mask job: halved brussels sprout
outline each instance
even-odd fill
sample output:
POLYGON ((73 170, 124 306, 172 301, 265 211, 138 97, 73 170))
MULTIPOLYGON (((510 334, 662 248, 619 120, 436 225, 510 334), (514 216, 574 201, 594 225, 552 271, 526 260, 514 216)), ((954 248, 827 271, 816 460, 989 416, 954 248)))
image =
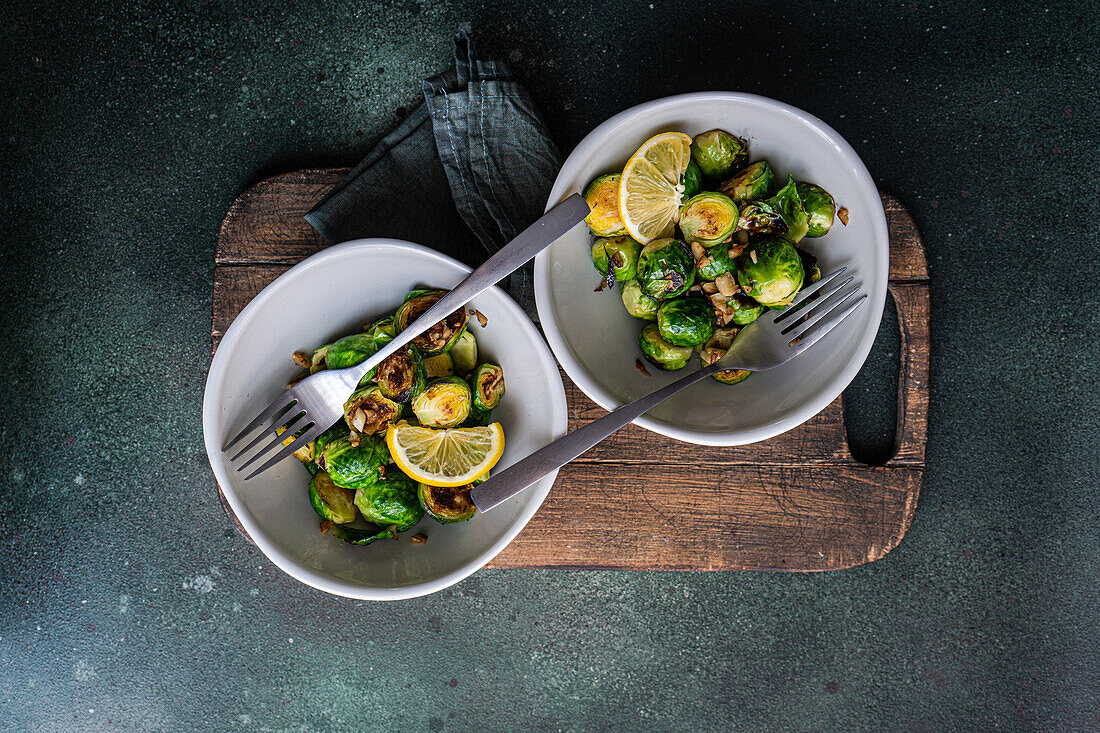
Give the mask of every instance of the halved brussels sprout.
POLYGON ((466 420, 472 407, 472 394, 466 382, 460 378, 451 376, 438 379, 433 382, 412 401, 412 409, 421 426, 433 428, 449 428, 458 426, 466 420))
MULTIPOLYGON (((700 359, 704 366, 712 364, 723 356, 727 352, 740 329, 737 327, 717 328, 715 333, 700 350, 700 359)), ((731 369, 719 371, 712 375, 715 380, 727 384, 735 384, 745 380, 752 373, 746 370, 731 369)))
POLYGON ((391 467, 384 478, 368 486, 358 488, 355 493, 354 504, 366 520, 382 526, 394 526, 398 532, 403 531, 413 526, 422 518, 424 511, 420 504, 417 494, 417 484, 395 467, 391 467))
POLYGON ((713 192, 703 192, 691 198, 681 206, 679 226, 687 242, 697 242, 705 247, 713 246, 728 240, 739 223, 739 214, 737 205, 726 195, 713 192))
POLYGON ((351 526, 341 525, 335 525, 332 531, 333 536, 350 544, 361 546, 365 546, 382 539, 396 539, 396 531, 392 526, 385 528, 371 525, 368 529, 362 529, 351 526))
POLYGON ((826 190, 814 184, 804 182, 797 184, 797 191, 800 197, 802 206, 808 217, 808 230, 805 236, 812 238, 820 237, 826 234, 832 226, 836 209, 835 201, 826 190))
POLYGON ((804 287, 817 282, 821 279, 821 272, 819 267, 817 258, 812 254, 800 248, 796 248, 800 256, 805 274, 804 281, 804 287))
POLYGON ((463 375, 473 370, 477 363, 478 349, 475 335, 468 329, 463 331, 456 343, 448 353, 452 357, 454 372, 458 374, 463 375))
POLYGON ((324 359, 328 369, 341 369, 354 366, 364 361, 374 354, 377 350, 373 336, 366 333, 359 333, 344 337, 331 344, 327 349, 324 359))
POLYGON ((336 524, 346 524, 352 522, 356 519, 356 508, 354 502, 354 491, 335 485, 327 472, 321 471, 314 475, 309 485, 309 500, 315 512, 323 519, 329 520, 336 524))
POLYGON ((344 418, 349 427, 359 433, 366 435, 371 435, 384 432, 389 424, 400 417, 403 408, 399 403, 386 397, 379 385, 372 382, 356 389, 344 404, 344 418))
POLYGON ((733 313, 731 318, 732 322, 738 325, 743 326, 753 322, 764 312, 765 307, 743 294, 739 293, 731 297, 727 301, 727 307, 731 309, 733 313))
POLYGON ((658 301, 677 296, 687 291, 694 282, 695 272, 695 265, 693 256, 685 243, 671 238, 656 239, 642 248, 637 265, 637 278, 645 294, 658 301))
POLYGON ((473 406, 480 410, 491 410, 496 408, 500 403, 505 391, 505 382, 502 368, 497 365, 486 363, 479 365, 470 378, 470 385, 473 395, 473 406))
POLYGON ((674 345, 662 338, 657 323, 650 323, 643 327, 639 335, 639 345, 646 359, 656 366, 664 370, 676 370, 685 367, 693 352, 693 348, 674 345))
POLYGON ((464 422, 459 427, 484 427, 489 425, 493 422, 492 415, 493 410, 482 410, 476 407, 472 406, 469 414, 464 422))
MULTIPOLYGON (((468 317, 465 307, 458 309, 414 339, 411 343, 425 356, 430 356, 450 350, 457 342, 467 325, 468 317)), ((430 291, 414 291, 415 295, 409 298, 399 307, 394 319, 394 324, 397 332, 401 332, 445 295, 447 291, 439 290, 430 291)))
POLYGON ((457 348, 457 344, 450 352, 447 352, 423 359, 424 372, 427 378, 431 379, 453 375, 455 371, 453 353, 457 348))
POLYGON ((760 160, 750 165, 721 184, 719 190, 735 201, 739 202, 745 200, 761 200, 766 198, 774 183, 775 175, 767 160, 760 160))
POLYGON ((470 484, 457 487, 433 487, 420 483, 418 487, 418 497, 421 505, 426 513, 433 519, 444 524, 456 523, 466 521, 473 517, 477 510, 469 495, 474 485, 470 484))
POLYGON ((384 475, 384 469, 390 459, 388 448, 382 438, 373 436, 363 436, 357 446, 352 446, 346 435, 326 444, 317 459, 318 466, 327 472, 334 483, 344 488, 355 489, 372 484, 384 475))
POLYGON ((649 321, 655 320, 659 303, 645 294, 637 280, 631 280, 620 284, 622 301, 628 313, 633 317, 649 321))
POLYGON ((695 135, 691 145, 692 160, 696 162, 704 176, 715 179, 724 177, 744 163, 748 156, 748 146, 746 141, 722 130, 716 129, 695 135))
POLYGON ((773 307, 787 305, 802 287, 805 274, 800 256, 792 243, 784 238, 776 237, 762 240, 750 246, 738 259, 737 280, 745 294, 764 306, 773 307))
POLYGON ((594 265, 599 272, 606 277, 610 268, 614 275, 609 282, 621 282, 636 278, 636 266, 642 245, 630 237, 625 235, 611 238, 599 238, 595 240, 592 250, 594 265))
POLYGON ((716 325, 716 321, 713 307, 706 300, 696 297, 683 297, 664 301, 657 312, 657 322, 659 333, 664 340, 676 346, 694 346, 702 344, 713 335, 716 325))
POLYGON ((425 367, 416 346, 407 345, 382 361, 377 368, 375 379, 383 395, 394 402, 407 402, 426 387, 425 367))
POLYGON ((690 160, 683 176, 680 181, 683 186, 683 199, 691 198, 702 190, 702 173, 697 163, 693 160, 690 160))
POLYGON ((617 174, 607 174, 598 177, 588 184, 584 191, 583 196, 591 211, 585 220, 593 234, 599 237, 609 237, 627 233, 626 229, 621 219, 619 211, 619 187, 621 176, 617 174))
POLYGON ((711 281, 716 279, 723 274, 730 272, 736 267, 736 261, 730 254, 729 246, 723 243, 707 249, 705 256, 698 263, 699 276, 704 280, 711 281))

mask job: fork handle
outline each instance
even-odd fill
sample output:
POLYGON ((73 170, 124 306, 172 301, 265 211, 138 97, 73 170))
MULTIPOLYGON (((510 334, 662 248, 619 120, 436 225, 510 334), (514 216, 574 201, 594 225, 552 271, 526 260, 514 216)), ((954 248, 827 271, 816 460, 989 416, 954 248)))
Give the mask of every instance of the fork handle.
POLYGON ((641 398, 619 407, 606 415, 551 443, 473 488, 470 497, 479 510, 486 511, 502 503, 546 475, 586 452, 603 440, 657 405, 688 387, 719 371, 737 367, 721 361, 702 368, 641 398))
POLYGON ((519 268, 583 220, 592 211, 580 194, 573 194, 553 207, 487 260, 388 343, 364 362, 344 370, 348 384, 353 388, 368 372, 376 367, 384 360, 437 323, 519 268))

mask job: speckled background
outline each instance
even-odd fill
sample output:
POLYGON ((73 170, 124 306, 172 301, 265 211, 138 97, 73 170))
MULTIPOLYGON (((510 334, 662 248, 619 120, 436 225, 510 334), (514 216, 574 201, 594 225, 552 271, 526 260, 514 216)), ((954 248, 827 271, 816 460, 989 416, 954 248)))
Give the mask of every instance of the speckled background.
MULTIPOLYGON (((672 3, 614 0, 562 9, 532 0, 489 10, 474 2, 316 2, 62 3, 54 1, 3 7, 0 202, 4 232, 2 341, 8 365, 0 390, 0 728, 12 730, 786 730, 805 731, 1084 730, 1100 728, 1098 445, 1095 175, 1100 163, 1095 3, 672 3), (199 412, 209 353, 212 253, 219 222, 235 195, 262 176, 307 165, 352 163, 417 102, 419 78, 449 67, 449 36, 468 23, 488 50, 512 62, 540 102, 563 151, 604 118, 639 101, 690 90, 737 89, 773 96, 822 116, 853 144, 877 179, 912 209, 927 241, 933 278, 933 378, 928 467, 915 522, 900 548, 870 567, 819 575, 484 571, 434 597, 382 605, 328 597, 284 576, 236 533, 219 507, 201 442, 199 412)), ((896 337, 888 323, 867 369, 849 391, 853 435, 869 455, 886 442, 896 337)))

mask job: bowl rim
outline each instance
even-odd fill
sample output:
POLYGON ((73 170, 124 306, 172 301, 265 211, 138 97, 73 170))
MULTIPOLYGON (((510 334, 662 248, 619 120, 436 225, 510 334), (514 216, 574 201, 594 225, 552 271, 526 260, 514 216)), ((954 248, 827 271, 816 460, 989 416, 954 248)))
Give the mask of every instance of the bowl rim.
MULTIPOLYGON (((870 213, 873 241, 887 265, 882 274, 881 295, 877 298, 868 298, 867 306, 874 309, 868 323, 875 325, 863 333, 846 364, 815 397, 785 415, 751 429, 715 432, 675 426, 643 415, 632 422, 646 429, 682 441, 701 445, 730 446, 759 442, 792 429, 812 418, 836 399, 851 382, 862 367, 873 345, 884 308, 889 270, 889 236, 885 212, 882 206, 878 188, 862 160, 848 142, 830 126, 815 116, 783 102, 755 94, 725 91, 709 91, 674 95, 638 104, 614 115, 587 134, 565 160, 555 180, 546 206, 547 210, 573 191, 566 191, 568 183, 588 158, 595 154, 607 139, 628 129, 631 124, 657 110, 707 102, 741 103, 770 109, 793 117, 830 142, 855 172, 859 187, 869 191, 877 205, 870 213)), ((605 409, 612 410, 623 404, 593 380, 565 341, 557 319, 551 308, 549 247, 535 256, 534 285, 537 312, 547 341, 563 370, 588 397, 605 409)))
MULTIPOLYGON (((362 238, 327 247, 293 266, 266 286, 241 310, 225 333, 211 361, 203 396, 202 422, 205 448, 211 468, 227 502, 251 539, 269 560, 290 576, 314 588, 339 596, 364 600, 399 600, 430 594, 455 584, 482 568, 506 547, 523 529, 541 506, 553 485, 558 471, 552 472, 528 489, 532 498, 497 542, 456 570, 429 581, 398 587, 374 587, 325 577, 306 567, 271 543, 236 493, 221 462, 221 438, 215 434, 220 408, 217 400, 230 367, 224 346, 233 344, 271 300, 278 297, 282 289, 306 270, 317 267, 331 259, 346 257, 379 245, 392 247, 453 266, 460 273, 470 273, 471 268, 455 259, 424 246, 392 238, 362 238)), ((551 432, 559 438, 567 429, 567 407, 564 386, 554 358, 532 321, 514 300, 498 286, 492 286, 521 329, 541 348, 536 348, 536 356, 554 377, 546 385, 552 408, 547 415, 551 432)))

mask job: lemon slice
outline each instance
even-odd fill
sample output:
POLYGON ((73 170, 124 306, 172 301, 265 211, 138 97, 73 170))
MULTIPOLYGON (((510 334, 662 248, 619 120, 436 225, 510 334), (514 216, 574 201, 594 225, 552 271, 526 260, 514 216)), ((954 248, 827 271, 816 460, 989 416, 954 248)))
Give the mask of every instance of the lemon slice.
POLYGON ((681 181, 691 160, 691 138, 683 132, 665 132, 657 135, 646 141, 628 161, 622 173, 619 196, 620 217, 630 236, 645 245, 655 239, 672 236, 683 198, 684 186, 681 181))
POLYGON ((390 425, 386 434, 386 442, 393 460, 404 473, 415 480, 430 486, 451 487, 468 484, 487 473, 499 461, 504 449, 504 434, 499 422, 483 427, 436 429, 406 425, 390 425))

